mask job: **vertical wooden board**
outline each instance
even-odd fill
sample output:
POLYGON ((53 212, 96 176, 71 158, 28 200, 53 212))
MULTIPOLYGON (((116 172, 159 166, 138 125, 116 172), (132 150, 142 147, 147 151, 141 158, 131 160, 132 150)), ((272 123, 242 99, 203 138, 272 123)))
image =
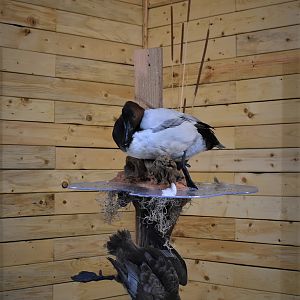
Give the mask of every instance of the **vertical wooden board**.
POLYGON ((278 293, 263 292, 255 290, 244 289, 227 286, 217 285, 210 285, 205 283, 195 282, 191 282, 186 286, 181 288, 181 296, 186 300, 191 300, 206 299, 210 300, 219 299, 228 299, 251 300, 270 300, 268 299, 277 300, 297 300, 298 296, 280 294, 278 293))
POLYGON ((300 173, 235 173, 235 184, 244 184, 257 186, 260 195, 290 196, 300 196, 300 188, 299 183, 300 173))
POLYGON ((30 74, 37 75, 51 76, 55 76, 55 56, 50 54, 40 53, 34 52, 15 49, 5 48, 1 48, 0 51, 2 58, 1 70, 5 71, 30 74))
MULTIPOLYGON (((225 58, 231 58, 236 56, 236 36, 230 36, 222 38, 214 39, 210 39, 208 43, 207 49, 206 56, 205 60, 207 61, 225 58)), ((204 47, 205 41, 199 41, 195 42, 191 42, 187 44, 187 51, 186 63, 191 63, 200 62, 202 54, 204 47)), ((171 48, 172 47, 168 46, 163 48, 163 55, 164 67, 172 65, 171 54, 171 48)), ((180 58, 180 51, 181 45, 174 45, 174 64, 179 64, 180 58)))
POLYGON ((2 138, 2 144, 14 144, 37 145, 44 145, 88 147, 105 147, 112 148, 116 147, 114 142, 111 137, 112 128, 108 127, 60 124, 46 123, 23 122, 15 121, 0 121, 0 127, 3 133, 2 138))
POLYGON ((48 8, 41 6, 32 5, 30 4, 7 0, 2 0, 0 6, 2 12, 0 17, 0 21, 4 23, 13 24, 24 26, 40 28, 42 29, 55 31, 56 27, 56 12, 54 9, 48 8))
MULTIPOLYGON (((190 20, 198 19, 211 16, 223 14, 235 11, 235 1, 233 0, 224 1, 220 0, 213 1, 205 0, 197 1, 192 1, 190 11, 190 20)), ((170 4, 162 7, 150 8, 149 13, 149 28, 151 28, 165 25, 170 24, 170 4)), ((185 22, 187 19, 188 0, 183 2, 173 4, 174 10, 174 23, 185 22)))
POLYGON ((1 237, 3 241, 13 241, 50 238, 57 237, 62 237, 84 235, 90 235, 107 233, 111 233, 120 228, 127 228, 132 231, 134 230, 134 222, 133 213, 129 212, 124 215, 122 219, 114 222, 114 224, 106 224, 103 217, 100 213, 96 214, 59 215, 53 216, 24 217, 13 219, 14 218, 1 219, 1 223, 3 231, 1 237))
POLYGON ((285 2, 289 2, 289 0, 237 0, 236 3, 236 9, 239 10, 244 10, 259 7, 263 6, 272 5, 285 2))
POLYGON ((266 243, 299 246, 300 244, 300 222, 283 222, 273 221, 251 220, 246 220, 236 219, 236 226, 235 239, 239 241, 266 243))
POLYGON ((192 109, 188 108, 186 112, 193 115, 204 122, 209 124, 214 127, 248 125, 286 123, 296 123, 300 121, 300 99, 294 99, 292 100, 283 100, 268 102, 259 102, 238 104, 234 104, 213 106, 199 107, 192 109))
POLYGON ((56 56, 55 75, 58 77, 83 80, 89 81, 104 82, 114 84, 128 85, 132 86, 134 81, 133 76, 133 67, 131 66, 112 63, 106 62, 94 61, 85 59, 68 57, 60 56, 56 56))
MULTIPOLYGON (((125 290, 120 283, 113 281, 104 281, 99 284, 99 282, 92 282, 84 284, 76 283, 68 283, 58 284, 53 286, 53 300, 77 299, 80 300, 90 300, 99 299, 103 299, 107 297, 110 299, 114 299, 119 300, 119 297, 111 298, 112 296, 121 295, 127 292, 125 290)), ((106 274, 103 272, 104 276, 106 274)), ((128 297, 124 299, 129 299, 128 297)))
POLYGON ((176 250, 185 258, 195 259, 246 265, 294 270, 299 270, 300 267, 298 258, 300 254, 300 248, 291 246, 272 245, 251 243, 232 241, 211 240, 205 239, 199 239, 175 237, 173 239, 176 250))
POLYGON ((173 3, 182 2, 185 0, 172 0, 174 1, 170 0, 149 0, 149 2, 148 7, 150 8, 166 5, 173 3))
POLYGON ((8 145, 1 145, 0 148, 1 155, 0 158, 0 167, 3 169, 55 169, 55 147, 45 146, 30 146, 8 145))
MULTIPOLYGON (((230 81, 226 82, 207 84, 201 85, 198 91, 195 102, 195 106, 200 106, 220 104, 234 103, 236 96, 236 81, 230 81)), ((178 94, 178 87, 174 88, 170 88, 164 89, 163 93, 164 101, 164 106, 174 108, 178 105, 176 97, 178 94)), ((187 107, 192 105, 195 90, 195 86, 186 86, 184 89, 184 96, 187 100, 187 107)))
POLYGON ((44 122, 54 122, 54 102, 52 101, 36 99, 22 98, 10 97, 0 96, 0 119, 11 120, 33 121, 44 122))
POLYGON ((208 151, 203 153, 199 156, 194 157, 189 161, 192 171, 198 171, 231 172, 297 172, 300 167, 299 162, 300 152, 298 148, 293 148, 289 149, 269 149, 237 150, 208 151))
POLYGON ((60 148, 56 147, 56 169, 109 169, 123 169, 125 162, 126 156, 121 150, 117 149, 100 149, 78 148, 60 148))
POLYGON ((126 43, 141 46, 142 44, 142 27, 138 25, 128 24, 94 17, 85 15, 81 15, 73 13, 62 11, 57 11, 57 31, 59 32, 73 34, 88 37, 126 43))
POLYGON ((52 290, 53 290, 52 286, 43 286, 41 287, 30 288, 24 289, 14 290, 10 291, 2 292, 0 294, 1 299, 6 300, 42 300, 40 299, 47 300, 53 300, 53 294, 52 290))
POLYGON ((92 258, 88 258, 62 261, 58 262, 42 263, 27 265, 8 267, 2 268, 0 275, 2 284, 1 289, 4 290, 9 290, 32 287, 52 284, 56 283, 67 282, 71 280, 70 277, 78 273, 83 270, 89 270, 98 273, 100 265, 104 274, 108 274, 113 273, 113 268, 106 258, 102 257, 96 257, 92 258))
POLYGON ((297 87, 297 84, 300 80, 300 74, 293 74, 289 75, 270 77, 254 79, 242 80, 236 82, 236 102, 249 102, 267 100, 271 100, 293 98, 300 98, 300 91, 297 87))
POLYGON ((52 193, 43 194, 39 193, 33 194, 4 194, 0 195, 0 218, 13 217, 29 216, 40 215, 50 215, 54 214, 54 194, 52 193))
POLYGON ((237 56, 251 55, 260 53, 280 51, 293 49, 300 48, 300 35, 299 37, 300 25, 296 25, 292 26, 261 31, 239 35, 237 37, 237 56))
POLYGON ((248 148, 270 148, 293 147, 300 147, 300 124, 277 124, 275 125, 251 126, 240 126, 235 129, 235 145, 237 149, 248 148), (256 137, 250 139, 248 137, 256 137))
POLYGON ((55 103, 55 123, 68 123, 77 124, 107 126, 113 126, 116 119, 120 116, 121 112, 121 107, 113 106, 100 105, 77 103, 73 103, 57 101, 55 103))
POLYGON ((200 201, 196 199, 191 202, 191 205, 184 208, 182 215, 210 216, 236 218, 261 219, 294 221, 300 221, 300 201, 299 197, 266 196, 246 196, 234 195, 232 196, 225 196, 203 199, 200 201))
POLYGON ((163 64, 162 49, 160 48, 155 48, 151 49, 146 49, 136 50, 134 54, 135 84, 135 99, 140 103, 153 108, 162 107, 163 101, 162 95, 163 85, 162 68, 163 64))
POLYGON ((2 94, 6 96, 11 96, 33 98, 37 98, 57 100, 62 100, 76 102, 91 103, 115 105, 123 105, 126 100, 133 100, 133 88, 128 86, 116 85, 112 84, 91 82, 75 80, 46 77, 27 75, 12 73, 2 73, 2 94))
POLYGON ((0 26, 0 45, 6 47, 39 52, 85 58, 119 63, 132 64, 133 62, 133 53, 137 46, 121 43, 107 41, 61 33, 42 30, 32 29, 2 23, 0 26))
POLYGON ((0 173, 2 177, 3 185, 0 186, 0 193, 13 193, 54 192, 71 191, 66 187, 71 183, 86 181, 94 181, 109 180, 115 177, 117 172, 113 170, 94 170, 84 171, 70 170, 66 171, 60 170, 5 170, 0 173))
POLYGON ((173 231, 172 236, 184 237, 201 238, 206 238, 228 240, 234 240, 235 225, 235 221, 233 219, 225 218, 196 217, 192 216, 181 216, 175 227, 173 231))
POLYGON ((62 260, 76 258, 95 256, 103 255, 107 255, 107 250, 105 246, 106 243, 109 239, 109 234, 103 234, 99 235, 83 236, 77 237, 73 237, 58 239, 54 239, 54 256, 55 260, 62 260))
POLYGON ((92 0, 80 1, 75 1, 72 6, 68 0, 20 0, 21 2, 25 2, 44 6, 66 11, 68 11, 80 14, 94 16, 98 17, 122 22, 135 24, 140 25, 142 24, 142 12, 141 7, 135 5, 131 5, 127 3, 129 1, 109 0, 101 0, 96 1, 92 0))
POLYGON ((3 267, 28 264, 46 262, 52 261, 54 256, 54 251, 53 240, 42 240, 40 241, 28 241, 22 242, 4 243, 0 244, 0 251, 1 255, 0 266, 3 267))
POLYGON ((299 272, 267 268, 254 267, 212 262, 207 261, 191 260, 187 259, 186 262, 190 281, 198 281, 206 283, 230 286, 234 287, 265 291, 280 293, 292 294, 297 295, 299 292, 299 287, 297 283, 300 280, 300 276, 299 272))

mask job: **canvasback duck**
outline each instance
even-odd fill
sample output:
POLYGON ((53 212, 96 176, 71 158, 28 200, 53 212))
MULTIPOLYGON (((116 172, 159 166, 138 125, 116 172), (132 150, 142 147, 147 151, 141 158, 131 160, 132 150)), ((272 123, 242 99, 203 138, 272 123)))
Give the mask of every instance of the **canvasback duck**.
POLYGON ((178 163, 178 168, 183 171, 188 187, 198 189, 191 179, 187 169, 187 160, 198 153, 209 150, 215 147, 220 149, 225 147, 219 142, 214 133, 211 126, 202 122, 193 116, 170 109, 163 108, 151 109, 145 109, 134 102, 128 100, 123 107, 121 116, 117 120, 114 125, 113 132, 113 138, 119 148, 130 156, 140 159, 155 159, 162 155, 168 155, 178 163))

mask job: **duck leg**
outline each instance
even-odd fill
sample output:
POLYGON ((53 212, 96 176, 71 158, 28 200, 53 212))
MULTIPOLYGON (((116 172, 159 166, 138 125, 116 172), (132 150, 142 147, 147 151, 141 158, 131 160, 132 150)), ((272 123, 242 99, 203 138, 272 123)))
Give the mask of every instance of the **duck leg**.
POLYGON ((198 189, 194 182, 192 180, 188 171, 187 166, 190 166, 187 164, 186 157, 186 151, 185 151, 182 157, 180 166, 182 170, 186 180, 187 186, 191 188, 198 189))

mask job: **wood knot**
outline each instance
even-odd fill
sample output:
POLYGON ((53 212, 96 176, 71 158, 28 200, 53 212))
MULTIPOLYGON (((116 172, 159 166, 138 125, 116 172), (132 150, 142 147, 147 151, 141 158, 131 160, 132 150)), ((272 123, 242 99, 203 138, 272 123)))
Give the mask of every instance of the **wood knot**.
POLYGON ((37 21, 33 16, 29 16, 27 19, 27 23, 32 26, 36 26, 37 22, 37 21))
POLYGON ((30 29, 26 28, 25 27, 24 32, 25 36, 29 35, 31 33, 30 29))
POLYGON ((92 119, 92 115, 88 114, 86 116, 86 120, 88 121, 92 121, 93 117, 92 119))
POLYGON ((242 177, 241 180, 244 184, 245 183, 247 182, 247 179, 244 177, 242 177))
POLYGON ((247 114, 248 118, 250 118, 250 119, 254 117, 254 113, 250 112, 248 112, 248 116, 247 114))
POLYGON ((62 183, 62 187, 65 188, 67 188, 69 183, 67 181, 63 181, 62 183))

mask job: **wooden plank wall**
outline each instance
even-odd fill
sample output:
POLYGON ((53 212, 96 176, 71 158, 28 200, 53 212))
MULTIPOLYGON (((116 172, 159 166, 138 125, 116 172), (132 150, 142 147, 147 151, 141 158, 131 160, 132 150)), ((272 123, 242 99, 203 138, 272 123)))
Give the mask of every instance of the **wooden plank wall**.
MULTIPOLYGON (((184 94, 187 99, 188 111, 216 128, 216 133, 227 149, 207 152, 193 158, 191 162, 193 179, 213 181, 214 175, 221 181, 243 184, 256 185, 260 190, 255 196, 239 196, 219 197, 194 201, 184 213, 175 229, 173 241, 181 254, 185 257, 188 265, 190 283, 181 290, 183 300, 217 299, 230 300, 298 299, 299 290, 300 235, 299 162, 300 128, 299 83, 300 77, 299 1, 271 0, 192 0, 188 30, 188 41, 186 86, 184 94), (195 109, 191 108, 194 90, 208 25, 211 29, 208 49, 195 109)), ((181 68, 178 63, 180 50, 181 22, 186 21, 187 1, 175 0, 149 0, 148 47, 164 46, 164 105, 175 108, 178 103, 178 86, 181 82, 181 68), (175 62, 172 68, 170 45, 170 6, 173 2, 174 26, 175 62)))
POLYGON ((83 284, 72 283, 70 277, 83 269, 98 272, 101 265, 104 273, 114 273, 105 257, 106 253, 104 246, 109 234, 120 228, 134 229, 134 218, 132 209, 122 213, 122 218, 112 225, 105 224, 96 197, 103 199, 104 195, 91 192, 70 192, 65 187, 72 182, 108 179, 123 167, 124 155, 118 151, 111 137, 112 126, 126 100, 133 98, 133 51, 142 47, 142 0, 91 0, 79 1, 57 0, 0 0, 1 92, 0 106, 1 116, 1 169, 0 201, 1 243, 0 298, 7 300, 40 300, 105 299, 128 299, 122 286, 114 282, 83 284))

